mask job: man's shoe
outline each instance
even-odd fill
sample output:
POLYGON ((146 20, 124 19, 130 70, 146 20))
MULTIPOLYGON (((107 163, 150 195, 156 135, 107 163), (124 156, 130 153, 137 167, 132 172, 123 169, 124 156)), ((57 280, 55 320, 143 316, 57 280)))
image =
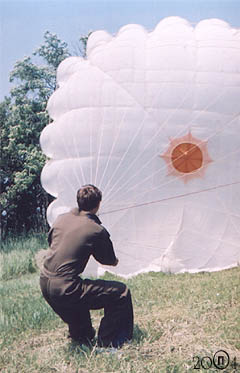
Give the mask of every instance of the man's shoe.
POLYGON ((94 339, 96 332, 94 328, 92 328, 91 333, 90 331, 89 335, 83 336, 78 336, 80 337, 74 336, 69 335, 68 338, 71 338, 73 342, 77 343, 81 345, 85 345, 91 348, 94 343, 94 339))

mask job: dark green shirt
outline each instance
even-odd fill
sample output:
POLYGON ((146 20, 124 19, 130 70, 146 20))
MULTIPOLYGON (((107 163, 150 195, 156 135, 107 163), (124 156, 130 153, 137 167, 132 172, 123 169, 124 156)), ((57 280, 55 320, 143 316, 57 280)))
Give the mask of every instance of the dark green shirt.
POLYGON ((91 255, 100 263, 104 265, 114 265, 117 259, 116 258, 110 236, 108 232, 101 224, 101 222, 97 216, 86 211, 80 211, 76 208, 68 213, 60 215, 56 220, 49 233, 48 240, 50 248, 50 253, 45 259, 42 272, 44 276, 51 277, 66 277, 80 275, 84 270, 91 255))

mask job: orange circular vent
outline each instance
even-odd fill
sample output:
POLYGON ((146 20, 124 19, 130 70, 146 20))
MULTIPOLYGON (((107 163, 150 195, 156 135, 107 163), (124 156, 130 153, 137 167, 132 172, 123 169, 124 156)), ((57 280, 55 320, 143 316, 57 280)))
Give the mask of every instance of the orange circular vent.
POLYGON ((171 138, 168 147, 164 153, 160 155, 165 161, 167 165, 168 169, 168 175, 174 175, 181 178, 181 179, 185 184, 189 181, 194 178, 200 177, 204 177, 205 172, 208 165, 212 160, 208 153, 207 145, 207 141, 197 138, 192 136, 191 131, 185 135, 181 137, 171 138))
POLYGON ((180 172, 183 173, 190 173, 197 170, 197 169, 202 168, 201 167, 203 163, 203 155, 201 149, 196 145, 192 143, 186 142, 182 143, 181 143, 174 148, 171 155, 172 163, 175 169, 180 172))

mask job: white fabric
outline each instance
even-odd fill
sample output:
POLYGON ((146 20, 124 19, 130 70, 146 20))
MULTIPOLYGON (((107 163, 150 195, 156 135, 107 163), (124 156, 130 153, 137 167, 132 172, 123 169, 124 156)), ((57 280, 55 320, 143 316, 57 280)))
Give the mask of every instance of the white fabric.
MULTIPOLYGON (((43 130, 40 141, 43 152, 50 158, 42 172, 42 186, 57 199, 48 207, 48 220, 51 225, 58 215, 76 206, 76 192, 83 184, 92 183, 103 191, 103 199, 99 217, 110 232, 119 261, 119 266, 106 268, 125 277, 149 270, 177 272, 187 271, 218 270, 235 266, 240 262, 240 184, 222 187, 218 186, 240 182, 240 33, 221 20, 203 20, 193 28, 186 20, 176 17, 170 17, 162 20, 151 33, 138 25, 127 25, 114 37, 103 31, 93 32, 88 40, 86 61, 79 57, 71 57, 62 62, 58 68, 57 77, 59 87, 49 99, 48 110, 53 122, 43 130), (173 140, 189 135, 205 143, 210 161, 187 180, 184 173, 169 174, 169 168, 163 156, 173 140), (183 198, 174 198, 182 194, 183 198), (210 190, 195 194, 206 189, 210 190)), ((86 275, 100 273, 101 268, 93 262, 89 264, 86 275)))

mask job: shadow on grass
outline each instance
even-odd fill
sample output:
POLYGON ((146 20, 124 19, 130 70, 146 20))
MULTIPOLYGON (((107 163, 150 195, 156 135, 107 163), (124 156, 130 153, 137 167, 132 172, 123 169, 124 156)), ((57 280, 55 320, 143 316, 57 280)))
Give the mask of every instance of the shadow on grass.
MULTIPOLYGON (((96 338, 90 346, 89 346, 82 344, 82 345, 77 342, 70 340, 66 348, 68 353, 72 354, 79 353, 85 355, 85 356, 91 354, 92 350, 97 347, 97 343, 96 338)), ((134 327, 132 343, 136 344, 140 344, 148 335, 146 331, 142 329, 136 324, 134 327)))
POLYGON ((146 338, 147 338, 148 334, 146 330, 142 329, 137 325, 139 324, 135 324, 134 326, 133 335, 133 341, 135 344, 139 344, 140 343, 146 338))
POLYGON ((69 341, 69 342, 65 348, 66 352, 70 355, 80 354, 86 357, 88 357, 91 353, 94 347, 94 342, 92 346, 90 344, 89 346, 84 344, 80 344, 77 342, 73 341, 69 341))

